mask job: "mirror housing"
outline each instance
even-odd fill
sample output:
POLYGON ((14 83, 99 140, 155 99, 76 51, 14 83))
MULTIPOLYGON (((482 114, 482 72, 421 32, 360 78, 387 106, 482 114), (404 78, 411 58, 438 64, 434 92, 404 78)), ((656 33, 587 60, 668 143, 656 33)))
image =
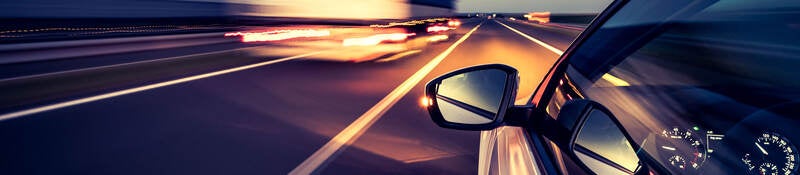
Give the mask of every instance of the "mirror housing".
POLYGON ((518 71, 510 66, 499 64, 490 64, 470 67, 451 72, 438 77, 432 80, 426 85, 425 96, 427 102, 426 107, 433 121, 440 127, 461 130, 490 130, 502 125, 507 112, 512 105, 516 95, 518 79, 518 71))
POLYGON ((564 104, 556 120, 559 125, 567 130, 562 130, 570 133, 568 137, 561 138, 559 141, 564 152, 582 168, 596 174, 638 174, 649 173, 648 166, 644 166, 645 160, 638 154, 639 146, 626 131, 621 124, 608 109, 596 102, 588 100, 572 100, 564 104))

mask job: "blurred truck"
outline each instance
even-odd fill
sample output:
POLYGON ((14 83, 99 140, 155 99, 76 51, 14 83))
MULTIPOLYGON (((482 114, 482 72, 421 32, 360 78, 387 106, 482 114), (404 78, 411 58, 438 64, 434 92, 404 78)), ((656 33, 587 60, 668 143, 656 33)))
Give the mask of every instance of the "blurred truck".
POLYGON ((549 12, 531 12, 523 16, 526 17, 528 21, 536 22, 542 24, 549 23, 550 21, 551 12, 547 11, 549 12))

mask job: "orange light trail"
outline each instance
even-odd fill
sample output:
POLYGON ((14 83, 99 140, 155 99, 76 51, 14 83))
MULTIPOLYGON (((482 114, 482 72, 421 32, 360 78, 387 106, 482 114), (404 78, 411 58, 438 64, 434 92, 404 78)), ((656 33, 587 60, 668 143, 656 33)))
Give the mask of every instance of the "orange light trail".
POLYGON ((437 36, 433 36, 429 38, 428 39, 429 42, 436 42, 443 41, 449 39, 448 35, 435 35, 437 36))
POLYGON ((272 41, 276 41, 296 38, 307 37, 321 37, 330 35, 330 31, 324 30, 314 30, 307 29, 303 30, 280 30, 265 32, 241 32, 227 33, 223 36, 242 36, 242 42, 253 42, 272 41))
POLYGON ((392 33, 390 34, 378 34, 367 37, 359 38, 350 38, 343 40, 343 46, 372 46, 377 45, 385 41, 390 41, 395 42, 407 40, 408 36, 412 36, 416 34, 410 33, 411 34, 405 33, 392 33))
POLYGON ((549 12, 532 12, 525 15, 524 16, 530 21, 535 21, 542 24, 549 23, 550 21, 551 12, 547 11, 549 12))
POLYGON ((410 26, 428 23, 443 21, 447 20, 447 18, 429 18, 431 19, 416 20, 401 22, 392 22, 387 25, 376 24, 370 25, 370 27, 374 27, 383 28, 399 26, 410 26))
POLYGON ((451 29, 450 27, 442 26, 431 26, 427 28, 427 32, 431 33, 440 32, 446 31, 451 29))
POLYGON ((457 27, 461 25, 461 22, 456 20, 452 20, 448 22, 448 25, 452 27, 457 27))

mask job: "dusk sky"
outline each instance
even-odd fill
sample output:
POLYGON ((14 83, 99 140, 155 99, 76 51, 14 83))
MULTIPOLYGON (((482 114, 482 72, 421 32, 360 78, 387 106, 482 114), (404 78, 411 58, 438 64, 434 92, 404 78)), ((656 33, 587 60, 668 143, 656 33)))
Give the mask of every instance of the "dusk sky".
POLYGON ((605 8, 612 0, 458 0, 456 7, 457 12, 521 12, 544 11, 550 11, 554 13, 594 13, 599 12, 605 8))

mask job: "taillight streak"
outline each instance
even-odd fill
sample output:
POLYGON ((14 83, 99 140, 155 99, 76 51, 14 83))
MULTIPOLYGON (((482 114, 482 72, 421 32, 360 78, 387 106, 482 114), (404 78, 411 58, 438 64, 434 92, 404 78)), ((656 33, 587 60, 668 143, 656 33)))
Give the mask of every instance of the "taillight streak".
POLYGON ((348 38, 343 40, 343 46, 368 46, 377 45, 383 42, 395 42, 404 41, 410 36, 416 35, 412 33, 392 33, 390 34, 378 34, 366 37, 358 38, 348 38))
POLYGON ((264 32, 239 32, 227 33, 223 36, 242 36, 241 42, 249 42, 272 41, 276 41, 296 38, 307 37, 316 37, 329 36, 331 31, 323 30, 314 30, 307 29, 303 30, 280 30, 264 32))

